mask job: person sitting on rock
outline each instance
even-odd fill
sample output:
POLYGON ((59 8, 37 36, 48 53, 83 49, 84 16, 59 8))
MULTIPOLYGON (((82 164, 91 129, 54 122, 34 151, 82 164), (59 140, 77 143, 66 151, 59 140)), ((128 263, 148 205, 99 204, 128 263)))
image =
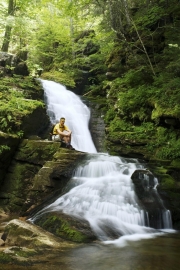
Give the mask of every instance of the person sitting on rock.
POLYGON ((53 130, 52 139, 54 141, 61 141, 65 143, 67 148, 70 149, 74 149, 71 145, 71 138, 72 132, 65 124, 65 119, 66 118, 62 117, 60 118, 60 122, 55 125, 53 130))

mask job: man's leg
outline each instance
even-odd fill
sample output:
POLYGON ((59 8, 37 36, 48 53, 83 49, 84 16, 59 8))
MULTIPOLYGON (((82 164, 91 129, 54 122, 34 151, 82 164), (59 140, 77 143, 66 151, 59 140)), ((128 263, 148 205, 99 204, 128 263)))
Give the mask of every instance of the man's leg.
POLYGON ((71 134, 70 136, 66 136, 61 139, 66 143, 66 147, 69 149, 75 150, 71 145, 71 134))
POLYGON ((67 144, 68 142, 68 137, 66 136, 61 136, 61 140, 67 144))
POLYGON ((52 141, 55 141, 60 142, 60 136, 58 135, 52 135, 52 141))

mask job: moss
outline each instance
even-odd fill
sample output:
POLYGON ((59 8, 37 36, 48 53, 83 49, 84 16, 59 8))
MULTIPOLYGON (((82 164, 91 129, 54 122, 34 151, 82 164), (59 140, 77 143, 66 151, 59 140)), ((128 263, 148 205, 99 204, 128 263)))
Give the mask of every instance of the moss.
POLYGON ((0 260, 1 264, 10 263, 14 262, 16 260, 12 258, 12 255, 3 253, 4 252, 0 252, 0 260))
POLYGON ((56 81, 54 82, 60 83, 67 86, 68 87, 73 88, 75 87, 75 83, 73 79, 71 78, 70 78, 69 74, 67 74, 62 72, 54 71, 55 70, 48 72, 44 72, 41 77, 44 79, 51 80, 56 81))
POLYGON ((43 226, 41 227, 53 233, 57 236, 62 238, 68 240, 81 243, 82 242, 87 242, 87 236, 82 233, 73 227, 71 223, 64 219, 56 216, 50 216, 52 217, 48 217, 45 221, 42 221, 38 222, 38 225, 43 226))
POLYGON ((32 184, 32 180, 34 176, 34 175, 39 169, 39 167, 35 167, 34 165, 23 163, 18 163, 11 165, 10 171, 6 176, 6 181, 4 181, 4 184, 2 189, 1 190, 1 194, 7 194, 7 196, 3 197, 4 199, 0 201, 1 205, 5 205, 11 212, 18 212, 24 208, 27 205, 23 203, 26 201, 27 193, 29 192, 29 188, 32 184))
POLYGON ((172 190, 177 188, 177 184, 175 180, 169 173, 169 167, 168 165, 169 161, 164 162, 164 166, 158 166, 158 163, 161 161, 155 161, 157 162, 156 165, 154 164, 149 163, 149 167, 150 169, 155 175, 159 179, 160 183, 160 186, 162 189, 169 190, 167 189, 172 190))
POLYGON ((61 221, 61 228, 60 226, 57 230, 56 228, 56 235, 69 240, 76 242, 86 242, 87 237, 80 232, 72 228, 72 226, 66 221, 61 221))
POLYGON ((26 248, 16 247, 10 249, 14 252, 14 253, 16 256, 25 257, 23 258, 28 258, 32 256, 37 254, 37 252, 35 250, 31 249, 31 250, 26 248))
POLYGON ((38 217, 40 218, 38 218, 34 223, 40 226, 44 229, 50 232, 63 239, 73 241, 73 242, 84 243, 89 242, 96 239, 96 238, 93 232, 92 232, 88 222, 84 220, 80 220, 74 217, 68 216, 62 213, 56 212, 51 212, 38 217))
POLYGON ((14 133, 22 136, 23 132, 22 129, 22 125, 25 117, 31 115, 34 110, 40 109, 44 107, 44 103, 42 102, 43 98, 43 90, 37 82, 30 77, 24 78, 3 78, 0 87, 0 116, 1 130, 10 134, 14 133))
POLYGON ((56 143, 48 141, 40 141, 30 140, 24 139, 26 140, 23 140, 19 147, 19 150, 16 156, 16 159, 25 161, 25 160, 30 163, 38 164, 43 165, 45 161, 51 159, 52 157, 56 152, 59 148, 59 143, 56 143))
POLYGON ((170 167, 176 169, 180 170, 180 159, 176 159, 172 161, 170 165, 170 167))
POLYGON ((167 190, 171 190, 176 188, 176 184, 175 181, 170 175, 166 174, 161 174, 160 176, 160 180, 161 188, 167 190))
MULTIPOLYGON (((32 264, 32 262, 28 259, 37 254, 37 252, 33 250, 27 249, 28 248, 12 247, 14 248, 10 248, 9 253, 0 252, 0 265, 6 264, 11 265, 13 264, 15 267, 15 265, 24 266, 31 266, 32 264)), ((38 252, 39 254, 41 253, 39 252, 38 252)))
POLYGON ((158 176, 161 176, 162 174, 166 174, 168 170, 168 169, 161 166, 161 167, 156 166, 156 167, 153 168, 153 172, 158 176))
POLYGON ((9 193, 15 194, 16 192, 20 194, 19 195, 18 197, 21 197, 21 195, 24 189, 27 185, 25 178, 26 179, 33 177, 35 170, 34 166, 29 164, 16 163, 15 165, 11 167, 11 171, 14 172, 7 175, 8 179, 8 183, 5 182, 3 188, 8 190, 9 193))

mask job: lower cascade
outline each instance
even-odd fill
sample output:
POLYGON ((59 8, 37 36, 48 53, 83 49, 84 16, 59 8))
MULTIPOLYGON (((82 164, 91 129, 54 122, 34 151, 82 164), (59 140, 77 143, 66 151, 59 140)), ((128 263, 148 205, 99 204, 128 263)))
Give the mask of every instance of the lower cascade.
MULTIPOLYGON (((134 184, 131 178, 132 174, 137 170, 147 170, 137 159, 129 159, 116 156, 111 156, 106 153, 96 153, 95 147, 91 147, 92 152, 87 155, 87 159, 82 162, 76 169, 73 176, 66 187, 66 193, 57 199, 51 204, 47 206, 37 213, 30 219, 32 222, 43 215, 48 212, 61 212, 88 221, 92 229, 98 238, 106 243, 116 243, 122 241, 123 237, 147 238, 152 237, 162 231, 172 229, 171 215, 169 210, 164 207, 163 203, 158 194, 156 188, 158 184, 158 180, 154 178, 154 183, 150 182, 147 177, 145 178, 146 191, 156 192, 157 200, 161 201, 161 207, 157 206, 155 211, 160 213, 157 219, 153 221, 153 226, 148 212, 141 203, 135 192, 134 184), (149 187, 151 183, 152 188, 149 187)), ((85 138, 87 146, 93 143, 90 135, 85 138)), ((72 115, 71 122, 72 124, 77 121, 77 115, 72 115)), ((51 87, 51 82, 48 82, 49 92, 51 87)), ((58 99, 51 94, 51 98, 58 99)), ((67 117, 65 113, 63 117, 67 117)), ((81 123, 81 127, 85 124, 81 123)), ((83 117, 79 116, 81 120, 83 117)))

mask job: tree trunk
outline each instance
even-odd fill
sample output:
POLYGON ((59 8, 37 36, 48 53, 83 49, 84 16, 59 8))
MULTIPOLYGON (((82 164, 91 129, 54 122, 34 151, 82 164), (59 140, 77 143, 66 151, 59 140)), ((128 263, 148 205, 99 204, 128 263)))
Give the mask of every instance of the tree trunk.
POLYGON ((131 23, 130 16, 129 15, 129 11, 128 4, 127 0, 123 0, 122 2, 123 6, 126 19, 128 25, 132 24, 131 23))
MULTIPOLYGON (((1 50, 5 52, 8 52, 10 40, 11 38, 11 33, 12 27, 7 24, 5 30, 5 32, 2 46, 1 50)), ((9 0, 8 3, 8 8, 7 17, 10 16, 14 16, 15 6, 15 0, 9 0)))

